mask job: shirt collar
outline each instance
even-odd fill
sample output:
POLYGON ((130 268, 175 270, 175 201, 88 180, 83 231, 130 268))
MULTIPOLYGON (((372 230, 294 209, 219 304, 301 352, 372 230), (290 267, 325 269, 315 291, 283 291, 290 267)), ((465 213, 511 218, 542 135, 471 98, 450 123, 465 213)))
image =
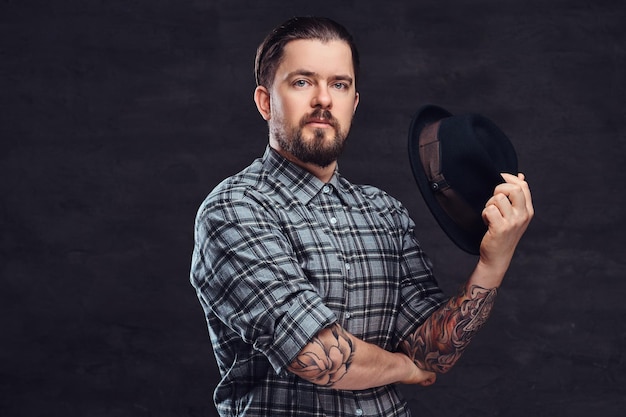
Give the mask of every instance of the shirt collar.
MULTIPOLYGON (((287 188, 291 190, 297 199, 306 205, 320 192, 326 184, 308 171, 286 159, 268 145, 263 156, 262 161, 264 169, 271 173, 279 181, 287 188)), ((348 205, 344 193, 346 187, 342 186, 337 169, 336 169, 328 184, 332 185, 338 192, 339 197, 348 205)))

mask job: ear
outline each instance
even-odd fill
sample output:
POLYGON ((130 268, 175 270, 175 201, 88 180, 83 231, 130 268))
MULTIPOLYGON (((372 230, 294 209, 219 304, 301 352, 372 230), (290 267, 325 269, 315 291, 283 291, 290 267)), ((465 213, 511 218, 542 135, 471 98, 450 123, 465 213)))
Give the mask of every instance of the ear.
POLYGON ((356 91, 355 97, 353 110, 353 114, 355 113, 360 99, 360 94, 357 92, 356 91))
POLYGON ((264 120, 268 121, 271 117, 270 95, 267 88, 263 86, 257 86, 254 92, 254 100, 258 110, 264 120))

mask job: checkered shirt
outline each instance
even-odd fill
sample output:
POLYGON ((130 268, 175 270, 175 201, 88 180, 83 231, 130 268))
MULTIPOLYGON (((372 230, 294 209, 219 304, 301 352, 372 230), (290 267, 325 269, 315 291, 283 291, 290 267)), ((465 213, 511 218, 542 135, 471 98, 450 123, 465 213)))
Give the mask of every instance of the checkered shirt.
POLYGON ((204 311, 221 378, 213 396, 220 416, 269 416, 274 417, 347 416, 405 417, 411 414, 395 385, 357 391, 339 390, 317 386, 289 373, 286 368, 304 346, 322 329, 336 322, 356 337, 392 351, 446 300, 431 272, 430 264, 413 235, 414 224, 400 203, 376 187, 352 185, 337 172, 329 183, 324 183, 306 171, 288 161, 268 147, 264 155, 240 173, 225 180, 213 190, 200 207, 195 223, 195 245, 192 259, 191 280, 204 311))

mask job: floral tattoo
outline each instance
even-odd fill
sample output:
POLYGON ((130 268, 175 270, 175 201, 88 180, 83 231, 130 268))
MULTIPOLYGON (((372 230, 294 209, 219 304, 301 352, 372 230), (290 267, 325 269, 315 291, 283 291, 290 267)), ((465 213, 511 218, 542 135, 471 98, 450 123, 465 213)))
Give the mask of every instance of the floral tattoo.
POLYGON ((408 339, 401 343, 401 348, 420 368, 431 371, 445 373, 454 365, 479 329, 484 325, 492 310, 497 292, 497 288, 487 289, 474 285, 468 289, 464 289, 460 295, 449 300, 447 304, 432 314, 416 332, 410 335, 408 339))
POLYGON ((314 338, 311 341, 288 367, 290 371, 309 381, 319 385, 330 387, 338 381, 346 374, 351 363, 355 351, 355 347, 348 333, 336 324, 331 327, 322 331, 314 338))

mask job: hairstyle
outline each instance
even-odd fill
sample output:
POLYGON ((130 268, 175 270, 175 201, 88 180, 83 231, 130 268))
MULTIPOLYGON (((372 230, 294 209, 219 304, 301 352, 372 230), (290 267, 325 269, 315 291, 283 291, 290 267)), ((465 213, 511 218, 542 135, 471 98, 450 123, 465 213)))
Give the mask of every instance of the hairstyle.
POLYGON ((329 18, 319 17, 293 17, 269 33, 262 43, 258 47, 255 60, 255 78, 257 87, 261 85, 270 88, 273 82, 276 71, 283 57, 285 45, 291 41, 305 39, 326 42, 337 40, 346 42, 350 47, 352 54, 353 69, 355 74, 355 83, 358 78, 360 61, 356 45, 351 35, 345 27, 329 18))

